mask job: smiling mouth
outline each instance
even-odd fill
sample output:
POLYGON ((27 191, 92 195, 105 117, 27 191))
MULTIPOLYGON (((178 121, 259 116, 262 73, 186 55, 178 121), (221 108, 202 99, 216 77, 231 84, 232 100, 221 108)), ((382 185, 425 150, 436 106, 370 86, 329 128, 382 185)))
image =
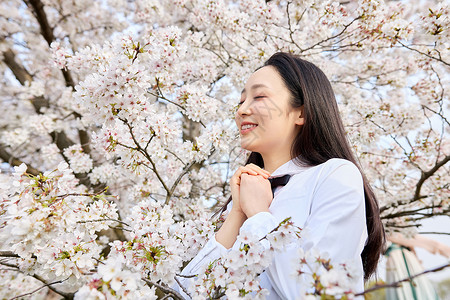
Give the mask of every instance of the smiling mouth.
POLYGON ((251 131, 257 127, 259 125, 255 124, 246 124, 241 126, 241 133, 246 133, 251 131))

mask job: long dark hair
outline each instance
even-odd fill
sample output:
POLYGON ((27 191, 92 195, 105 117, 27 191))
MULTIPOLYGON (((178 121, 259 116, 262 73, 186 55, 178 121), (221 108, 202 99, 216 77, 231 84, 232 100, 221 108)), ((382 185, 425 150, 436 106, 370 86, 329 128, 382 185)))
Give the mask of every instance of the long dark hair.
MULTIPOLYGON (((350 161, 356 165, 362 174, 364 187, 366 218, 366 223, 368 234, 368 240, 361 254, 365 280, 369 279, 375 271, 385 243, 385 237, 383 225, 380 218, 379 207, 375 195, 359 165, 356 160, 346 136, 333 90, 329 81, 326 76, 317 66, 294 55, 287 53, 280 52, 273 55, 265 62, 264 66, 273 66, 278 71, 291 94, 291 105, 296 108, 303 106, 303 115, 305 121, 294 141, 291 151, 291 157, 301 159, 295 162, 305 166, 315 166, 323 163, 332 158, 341 158, 350 161)), ((252 163, 262 168, 264 164, 261 154, 252 151, 246 163, 252 163)), ((221 210, 223 212, 230 201, 231 197, 221 210)))

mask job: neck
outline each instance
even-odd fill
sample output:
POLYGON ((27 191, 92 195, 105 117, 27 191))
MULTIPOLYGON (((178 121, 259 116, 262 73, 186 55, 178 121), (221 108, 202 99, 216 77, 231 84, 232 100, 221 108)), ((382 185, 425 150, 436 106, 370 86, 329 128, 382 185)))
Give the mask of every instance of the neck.
POLYGON ((282 165, 291 160, 290 154, 280 155, 261 154, 264 162, 264 169, 269 172, 272 173, 282 165))

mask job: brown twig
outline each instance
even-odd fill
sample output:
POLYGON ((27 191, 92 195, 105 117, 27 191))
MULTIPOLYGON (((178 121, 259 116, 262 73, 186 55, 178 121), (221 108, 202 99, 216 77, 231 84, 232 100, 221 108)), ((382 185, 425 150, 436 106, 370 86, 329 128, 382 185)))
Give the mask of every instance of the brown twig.
POLYGON ((36 292, 46 287, 50 287, 52 285, 62 283, 70 278, 65 278, 67 279, 57 281, 50 283, 45 284, 42 286, 30 292, 19 295, 9 299, 11 300, 18 299, 26 296, 31 295, 36 292))
POLYGON ((450 263, 433 269, 427 270, 422 272, 403 279, 392 283, 379 285, 375 285, 375 286, 364 291, 360 293, 355 294, 355 296, 360 296, 380 289, 392 287, 399 287, 402 282, 412 281, 415 278, 428 273, 437 272, 442 270, 450 266, 450 263))
POLYGON ((179 300, 184 300, 183 296, 173 289, 166 287, 157 283, 151 281, 145 278, 142 278, 144 282, 146 282, 150 287, 153 286, 157 287, 159 289, 163 292, 167 294, 170 294, 174 299, 179 300))

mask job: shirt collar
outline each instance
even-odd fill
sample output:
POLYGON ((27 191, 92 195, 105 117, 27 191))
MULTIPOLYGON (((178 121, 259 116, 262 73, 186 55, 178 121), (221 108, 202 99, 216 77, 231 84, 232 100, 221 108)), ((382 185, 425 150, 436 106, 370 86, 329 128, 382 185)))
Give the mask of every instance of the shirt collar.
POLYGON ((270 177, 276 177, 281 176, 287 174, 293 175, 298 173, 305 169, 305 167, 299 166, 296 163, 295 165, 295 160, 298 158, 294 158, 289 161, 285 163, 279 167, 272 173, 270 177))

